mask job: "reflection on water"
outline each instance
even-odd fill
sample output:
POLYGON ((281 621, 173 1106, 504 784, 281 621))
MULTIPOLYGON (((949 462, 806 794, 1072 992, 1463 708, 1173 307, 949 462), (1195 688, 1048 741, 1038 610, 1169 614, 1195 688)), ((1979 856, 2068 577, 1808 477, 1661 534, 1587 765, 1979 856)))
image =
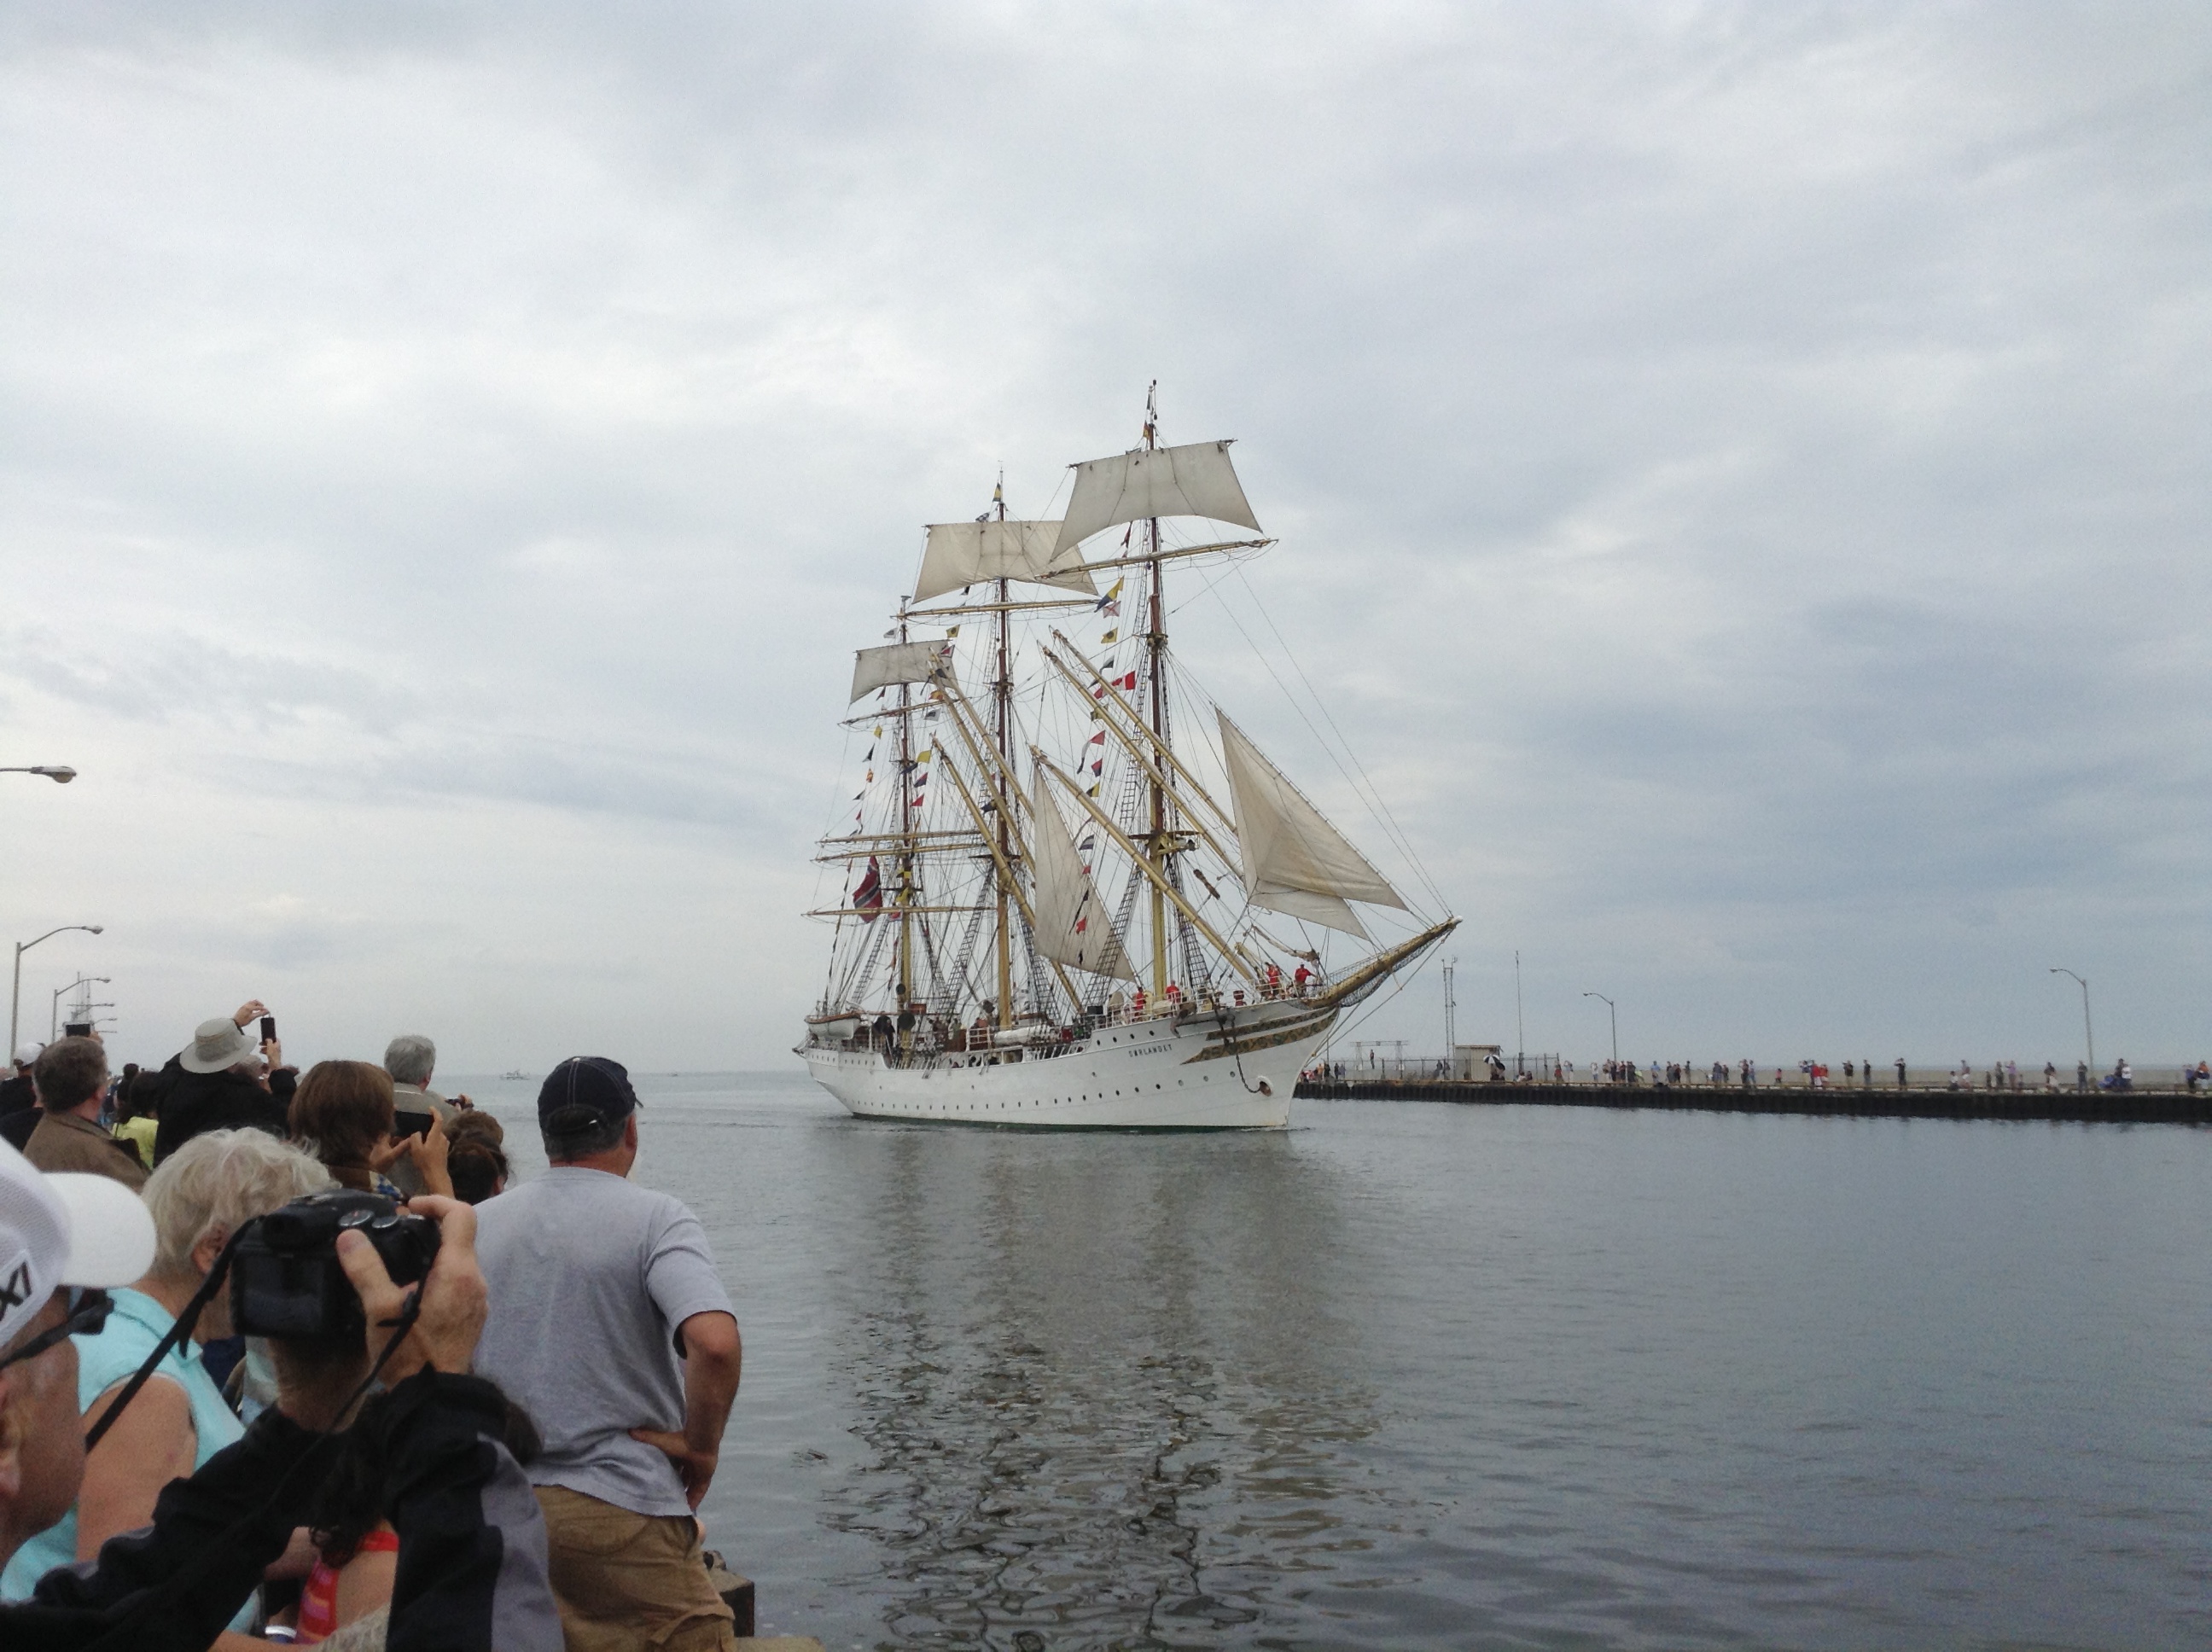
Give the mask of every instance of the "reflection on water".
POLYGON ((1346 1257, 1328 1172, 1300 1159, 1283 1138, 1048 1138, 896 1128, 845 1135, 838 1145, 876 1197, 841 1269, 839 1375, 850 1383, 865 1460, 830 1492, 831 1523, 880 1542, 896 1600, 884 1625, 890 1644, 1210 1645, 1261 1617, 1267 1595, 1363 1542, 1344 1528, 1372 1488, 1339 1448, 1373 1431, 1375 1410, 1356 1347, 1330 1303, 1346 1257))

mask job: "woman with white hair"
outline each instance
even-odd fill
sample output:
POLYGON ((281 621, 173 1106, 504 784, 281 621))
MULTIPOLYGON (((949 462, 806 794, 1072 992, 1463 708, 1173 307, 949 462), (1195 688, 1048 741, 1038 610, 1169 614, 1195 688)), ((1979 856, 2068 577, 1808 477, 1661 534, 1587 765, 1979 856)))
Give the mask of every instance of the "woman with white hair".
MULTIPOLYGON (((184 1144, 153 1174, 142 1192, 157 1231, 151 1269, 133 1286, 111 1291, 113 1305, 102 1332, 76 1337, 80 1423, 88 1428, 100 1417, 199 1289, 231 1236, 248 1221, 332 1183, 316 1160, 256 1128, 210 1131, 184 1144)), ((171 1479, 187 1477, 244 1433, 198 1357, 198 1342, 188 1339, 165 1357, 149 1382, 88 1458, 80 1499, 67 1518, 22 1545, 0 1576, 0 1600, 24 1600, 46 1570, 94 1557, 107 1538, 150 1523, 157 1495, 171 1479)), ((194 1332, 202 1339, 231 1334, 228 1281, 208 1302, 194 1332)), ((254 1605, 249 1600, 233 1627, 250 1627, 254 1605)))

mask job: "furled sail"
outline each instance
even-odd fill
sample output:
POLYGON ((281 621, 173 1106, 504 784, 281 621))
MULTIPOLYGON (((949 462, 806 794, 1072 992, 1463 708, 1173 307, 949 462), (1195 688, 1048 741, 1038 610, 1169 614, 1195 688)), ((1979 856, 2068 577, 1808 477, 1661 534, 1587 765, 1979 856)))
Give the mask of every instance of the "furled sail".
POLYGON ((1120 524, 1155 517, 1195 516, 1240 525, 1259 531, 1259 525, 1232 467, 1225 440, 1149 450, 1142 448, 1079 465, 1067 513, 1059 529, 1056 549, 1064 552, 1090 536, 1120 524))
POLYGON ((1071 547, 1064 556, 1057 549, 1061 524, 1056 521, 988 520, 928 525, 925 553, 913 598, 917 604, 975 583, 1001 578, 1060 587, 1095 594, 1096 586, 1071 547))
POLYGON ((1042 765, 1039 765, 1029 810, 1035 891, 1036 944, 1038 950, 1063 965, 1131 981, 1138 979, 1051 795, 1042 765))
POLYGON ((950 645, 938 641, 902 643, 858 650, 849 701, 855 701, 874 689, 895 684, 929 680, 947 665, 950 645))
POLYGON ((1355 900, 1406 910, 1406 904, 1383 877, 1260 751, 1224 713, 1218 713, 1224 763, 1230 780, 1246 891, 1252 903, 1364 938, 1367 932, 1346 902, 1355 900))

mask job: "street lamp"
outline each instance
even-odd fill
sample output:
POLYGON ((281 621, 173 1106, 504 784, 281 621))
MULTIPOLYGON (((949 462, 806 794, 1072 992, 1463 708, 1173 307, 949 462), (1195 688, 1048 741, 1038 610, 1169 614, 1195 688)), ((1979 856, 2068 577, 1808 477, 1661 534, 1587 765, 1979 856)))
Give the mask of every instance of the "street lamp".
POLYGON ((112 984, 110 977, 81 977, 68 985, 53 990, 50 997, 50 1041, 58 1035, 58 999, 62 994, 89 982, 112 984))
POLYGON ((1617 1010, 1613 1000, 1601 993, 1585 991, 1582 995, 1587 998, 1596 998, 1607 1004, 1612 1030, 1612 1056, 1616 1071, 1619 1066, 1618 1050, 1617 1010))
POLYGON ((71 767, 64 765, 43 765, 25 767, 0 767, 0 773, 22 773, 46 776, 60 784, 67 784, 76 777, 77 772, 71 767))
POLYGON ((2097 1072, 2094 1047, 2094 1034, 2091 1022, 2089 993, 2089 984, 2087 980, 2070 969, 2061 967, 2051 967, 2049 973, 2065 974, 2075 979, 2081 987, 2083 1001, 2085 1031, 2088 1067, 2094 1078, 2097 1072))
POLYGON ((71 925, 59 926, 27 942, 15 942, 11 1000, 11 1017, 8 1054, 11 1061, 16 1047, 20 1005, 21 960, 23 953, 54 935, 72 931, 84 931, 96 935, 102 932, 102 926, 98 925, 71 925))

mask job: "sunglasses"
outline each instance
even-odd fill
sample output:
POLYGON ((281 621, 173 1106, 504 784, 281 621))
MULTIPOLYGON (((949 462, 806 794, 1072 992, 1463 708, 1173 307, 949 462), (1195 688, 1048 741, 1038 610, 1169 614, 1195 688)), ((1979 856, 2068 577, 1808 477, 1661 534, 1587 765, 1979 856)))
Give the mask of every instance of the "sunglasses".
POLYGON ((67 1314, 63 1322, 36 1337, 0 1361, 0 1369, 38 1357, 73 1334, 98 1334, 104 1327, 112 1307, 112 1300, 104 1289, 72 1287, 67 1291, 67 1314))

